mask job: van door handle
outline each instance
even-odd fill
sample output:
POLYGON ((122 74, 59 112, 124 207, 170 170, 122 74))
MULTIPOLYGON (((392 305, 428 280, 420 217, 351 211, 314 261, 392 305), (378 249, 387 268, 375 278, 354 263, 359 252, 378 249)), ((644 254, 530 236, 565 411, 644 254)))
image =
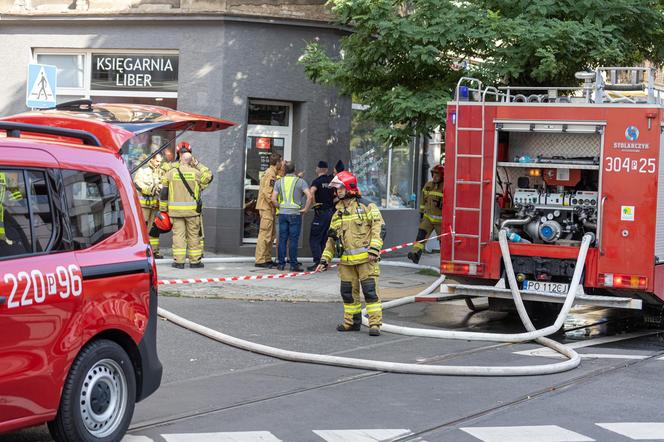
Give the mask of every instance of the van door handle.
POLYGON ((601 200, 600 207, 600 212, 598 228, 599 231, 597 232, 599 235, 598 241, 599 249, 600 256, 603 256, 605 253, 603 247, 603 240, 602 242, 603 235, 603 231, 602 226, 604 222, 603 218, 604 214, 604 206, 607 199, 607 196, 603 196, 601 200))

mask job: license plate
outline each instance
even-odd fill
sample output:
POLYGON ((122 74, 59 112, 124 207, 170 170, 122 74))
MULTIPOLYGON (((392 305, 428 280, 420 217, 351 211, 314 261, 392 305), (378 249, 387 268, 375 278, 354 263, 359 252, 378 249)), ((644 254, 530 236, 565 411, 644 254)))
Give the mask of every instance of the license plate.
POLYGON ((563 283, 539 281, 524 280, 522 286, 524 290, 533 291, 541 293, 545 293, 562 294, 564 295, 568 293, 569 284, 563 283))

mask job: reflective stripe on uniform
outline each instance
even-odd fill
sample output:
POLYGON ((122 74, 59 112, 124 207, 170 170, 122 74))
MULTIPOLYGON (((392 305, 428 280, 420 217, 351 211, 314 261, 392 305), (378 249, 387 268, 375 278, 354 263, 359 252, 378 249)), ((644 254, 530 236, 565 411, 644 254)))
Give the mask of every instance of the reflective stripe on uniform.
POLYGON ((367 303, 366 306, 366 310, 368 314, 374 313, 378 313, 382 311, 382 306, 381 302, 377 302, 373 303, 367 303))
POLYGON ((182 257, 186 256, 187 249, 175 248, 173 248, 172 251, 174 257, 182 257))
POLYGON ((169 201, 168 204, 168 210, 171 211, 171 210, 176 211, 185 211, 196 210, 197 206, 198 205, 194 202, 179 202, 169 201))
POLYGON ((361 304, 359 303, 352 303, 350 304, 344 304, 344 313, 350 315, 360 314, 362 310, 361 308, 361 304))
POLYGON ((301 209, 301 205, 294 203, 294 193, 297 181, 299 180, 299 177, 291 176, 286 176, 282 178, 281 183, 279 195, 279 205, 281 209, 301 209))
POLYGON ((382 248, 383 242, 381 239, 372 239, 370 242, 370 246, 379 250, 382 248))
POLYGON ((345 249, 340 261, 356 261, 368 259, 369 255, 366 248, 360 248, 362 249, 346 250, 345 249))
POLYGON ((438 197, 442 198, 444 193, 436 191, 431 191, 423 190, 423 194, 426 196, 431 196, 438 197))
POLYGON ((424 214, 424 217, 429 220, 432 224, 437 224, 442 222, 442 216, 432 215, 428 214, 424 214))

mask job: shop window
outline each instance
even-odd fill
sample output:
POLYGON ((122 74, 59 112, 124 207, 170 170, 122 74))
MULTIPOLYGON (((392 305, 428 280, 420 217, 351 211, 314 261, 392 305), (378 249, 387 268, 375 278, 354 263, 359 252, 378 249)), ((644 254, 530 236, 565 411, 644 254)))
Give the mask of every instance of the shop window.
POLYGON ((41 64, 52 65, 57 67, 57 84, 58 88, 84 88, 85 58, 85 54, 37 54, 37 62, 41 64))
POLYGON ((113 179, 108 176, 90 172, 63 170, 62 173, 66 191, 74 249, 82 249, 95 245, 120 230, 124 222, 124 215, 118 189, 113 179))
POLYGON ((290 112, 290 106, 286 105, 271 104, 254 101, 250 101, 248 113, 248 124, 253 125, 282 126, 289 126, 290 112))
POLYGON ((358 177, 358 184, 364 198, 383 208, 414 208, 416 198, 415 185, 416 181, 415 154, 416 142, 411 143, 405 146, 389 146, 379 140, 375 135, 375 131, 380 127, 376 123, 361 118, 363 110, 354 105, 352 116, 350 149, 351 159, 349 168, 358 177))

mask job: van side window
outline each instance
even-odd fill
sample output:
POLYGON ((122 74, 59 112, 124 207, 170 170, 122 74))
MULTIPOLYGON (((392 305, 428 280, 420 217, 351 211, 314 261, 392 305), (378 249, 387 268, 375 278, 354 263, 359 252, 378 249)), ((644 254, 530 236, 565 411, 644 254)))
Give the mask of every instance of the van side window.
POLYGON ((24 177, 22 170, 0 169, 0 258, 28 254, 32 253, 32 239, 30 223, 30 216, 24 177))
POLYGON ((43 171, 38 171, 28 170, 27 175, 29 186, 29 206, 32 216, 32 230, 34 237, 34 241, 37 253, 47 251, 52 242, 54 230, 53 215, 51 208, 51 204, 46 176, 43 171))
POLYGON ((109 176, 91 172, 67 170, 62 170, 62 175, 66 191, 72 238, 74 249, 82 249, 90 247, 119 231, 125 221, 119 192, 114 180, 109 176))

